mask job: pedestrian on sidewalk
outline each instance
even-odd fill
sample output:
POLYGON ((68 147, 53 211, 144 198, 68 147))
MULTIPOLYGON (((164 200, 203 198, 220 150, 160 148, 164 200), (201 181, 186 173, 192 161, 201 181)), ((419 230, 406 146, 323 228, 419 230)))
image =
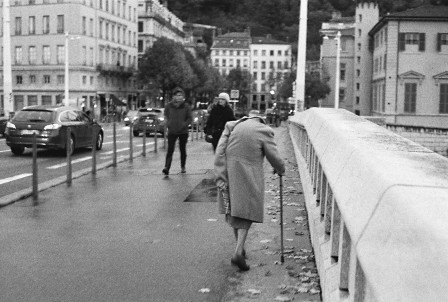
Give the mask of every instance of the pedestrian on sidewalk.
POLYGON ((272 128, 267 125, 262 117, 244 117, 237 121, 231 121, 226 124, 215 154, 215 179, 219 190, 218 199, 219 212, 225 215, 226 222, 232 227, 236 241, 235 251, 231 260, 232 264, 238 266, 241 271, 249 270, 245 257, 245 242, 252 223, 262 223, 264 216, 264 181, 263 163, 265 157, 279 175, 285 175, 285 166, 277 149, 272 128))
POLYGON ((169 171, 171 166, 176 141, 179 139, 181 173, 186 173, 186 160, 187 156, 186 149, 186 145, 188 141, 188 135, 189 125, 192 121, 192 111, 190 105, 185 102, 185 94, 182 88, 178 87, 173 90, 173 100, 166 105, 164 112, 166 123, 168 130, 168 147, 166 155, 165 166, 162 171, 165 175, 169 175, 169 171))
POLYGON ((218 99, 218 103, 213 107, 207 120, 205 131, 206 135, 212 136, 212 144, 215 153, 220 138, 225 126, 228 121, 234 121, 235 119, 234 113, 232 109, 229 104, 230 98, 228 94, 223 92, 219 94, 218 99))

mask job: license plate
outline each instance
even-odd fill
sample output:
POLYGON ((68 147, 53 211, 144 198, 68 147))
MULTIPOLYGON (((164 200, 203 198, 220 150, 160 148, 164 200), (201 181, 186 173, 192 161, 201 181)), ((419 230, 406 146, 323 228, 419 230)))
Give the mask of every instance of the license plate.
POLYGON ((32 130, 24 129, 26 130, 22 130, 21 134, 26 135, 33 135, 34 133, 38 134, 39 132, 39 130, 32 130))

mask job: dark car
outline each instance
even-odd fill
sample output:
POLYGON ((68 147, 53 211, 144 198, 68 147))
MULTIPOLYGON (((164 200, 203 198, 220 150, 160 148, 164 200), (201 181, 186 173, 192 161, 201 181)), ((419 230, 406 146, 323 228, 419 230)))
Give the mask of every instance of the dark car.
POLYGON ((5 135, 6 139, 6 143, 11 149, 12 153, 19 155, 23 154, 26 147, 31 148, 33 143, 33 137, 36 133, 36 143, 38 148, 67 150, 67 127, 71 130, 70 142, 72 154, 76 148, 89 147, 95 147, 98 151, 102 148, 104 133, 103 129, 97 122, 82 111, 75 108, 60 106, 43 106, 39 105, 27 107, 15 113, 14 117, 7 123, 5 135), (95 142, 92 141, 95 136, 95 142))
POLYGON ((149 135, 151 133, 159 133, 163 134, 165 126, 164 113, 164 108, 140 108, 137 113, 136 118, 133 122, 133 135, 137 137, 139 134, 144 132, 146 126, 146 135, 149 135))
POLYGON ((8 120, 6 117, 0 117, 0 136, 4 136, 4 134, 8 120))

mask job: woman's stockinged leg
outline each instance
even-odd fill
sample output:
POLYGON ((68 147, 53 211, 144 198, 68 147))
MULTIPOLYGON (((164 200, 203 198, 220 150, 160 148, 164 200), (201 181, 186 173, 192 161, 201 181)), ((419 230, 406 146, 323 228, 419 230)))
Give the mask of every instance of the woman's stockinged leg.
POLYGON ((248 232, 248 229, 237 229, 237 244, 235 250, 235 255, 242 256, 243 254, 244 247, 248 232))

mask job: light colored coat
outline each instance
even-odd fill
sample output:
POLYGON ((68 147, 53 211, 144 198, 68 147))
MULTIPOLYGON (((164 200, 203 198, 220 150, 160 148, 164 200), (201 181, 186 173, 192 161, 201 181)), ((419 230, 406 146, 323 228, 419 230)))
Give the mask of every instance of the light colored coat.
MULTIPOLYGON (((284 174, 285 168, 274 141, 274 134, 272 128, 266 125, 262 119, 258 118, 243 118, 242 120, 227 122, 223 133, 218 144, 215 155, 215 179, 218 186, 220 187, 228 185, 229 189, 231 209, 231 216, 247 219, 256 222, 263 222, 264 212, 264 186, 265 182, 264 178, 263 163, 265 156, 268 161, 280 174, 284 174)), ((224 214, 224 207, 220 199, 218 198, 219 213, 224 214)))

